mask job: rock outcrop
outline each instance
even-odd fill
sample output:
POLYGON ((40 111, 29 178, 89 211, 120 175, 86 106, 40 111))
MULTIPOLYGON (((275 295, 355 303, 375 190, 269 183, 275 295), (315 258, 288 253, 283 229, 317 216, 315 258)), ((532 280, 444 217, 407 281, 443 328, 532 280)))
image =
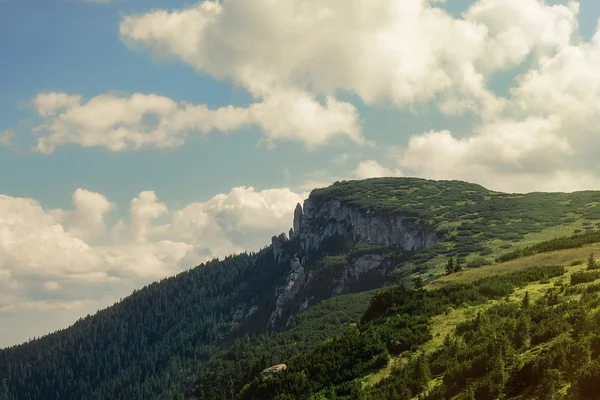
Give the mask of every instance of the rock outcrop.
POLYGON ((269 315, 267 326, 272 330, 290 323, 294 314, 304 311, 311 305, 329 297, 358 290, 368 290, 388 284, 387 275, 394 266, 392 260, 384 254, 364 254, 348 258, 342 257, 338 263, 330 264, 322 264, 320 259, 331 251, 336 254, 335 244, 328 248, 328 239, 340 239, 351 247, 367 244, 398 248, 402 253, 415 251, 443 241, 442 235, 399 213, 385 215, 365 212, 356 207, 343 204, 334 199, 316 204, 309 198, 304 203, 304 207, 299 203, 294 210, 293 228, 289 232, 289 238, 283 233, 272 238, 272 247, 274 259, 283 269, 289 267, 286 277, 275 290, 275 304, 269 315))
POLYGON ((348 281, 355 281, 359 280, 361 275, 365 274, 373 270, 379 269, 380 273, 385 273, 391 266, 391 261, 382 255, 371 254, 360 257, 349 264, 341 276, 333 280, 332 285, 332 292, 337 295, 342 294, 347 288, 348 281))
POLYGON ((283 313, 283 308, 286 303, 295 297, 303 286, 306 280, 305 270, 296 256, 290 261, 290 271, 283 286, 278 287, 276 290, 276 295, 275 310, 272 312, 268 322, 268 327, 272 329, 281 318, 283 313))
POLYGON ((386 215, 375 215, 364 212, 355 207, 344 205, 337 200, 329 200, 317 207, 309 198, 304 203, 304 209, 299 203, 296 207, 294 214, 294 236, 300 238, 302 249, 308 253, 317 250, 326 239, 336 235, 349 236, 354 240, 355 244, 365 243, 398 247, 404 250, 413 251, 441 242, 443 238, 437 233, 432 230, 428 230, 418 223, 406 219, 406 216, 400 214, 386 215))
POLYGON ((286 364, 280 364, 264 369, 260 374, 260 376, 264 377, 277 375, 278 374, 287 369, 287 368, 286 364))
POLYGON ((303 221, 304 219, 302 205, 298 203, 294 211, 293 227, 294 233, 297 233, 301 231, 303 227, 303 221))
POLYGON ((272 239, 272 247, 274 258, 275 259, 277 263, 279 263, 283 254, 283 244, 288 241, 288 239, 284 232, 278 236, 273 236, 272 239))

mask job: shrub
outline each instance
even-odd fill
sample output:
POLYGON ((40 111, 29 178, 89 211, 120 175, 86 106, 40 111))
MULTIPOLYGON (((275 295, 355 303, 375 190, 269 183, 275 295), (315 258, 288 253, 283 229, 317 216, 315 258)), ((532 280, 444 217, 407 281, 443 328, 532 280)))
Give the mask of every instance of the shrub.
POLYGON ((480 257, 476 257, 471 260, 467 263, 467 267, 470 268, 478 268, 484 266, 490 265, 491 261, 487 259, 480 257))
POLYGON ((576 285, 578 284, 592 282, 598 279, 600 279, 600 271, 594 271, 592 272, 583 272, 573 273, 571 276, 571 285, 576 285))

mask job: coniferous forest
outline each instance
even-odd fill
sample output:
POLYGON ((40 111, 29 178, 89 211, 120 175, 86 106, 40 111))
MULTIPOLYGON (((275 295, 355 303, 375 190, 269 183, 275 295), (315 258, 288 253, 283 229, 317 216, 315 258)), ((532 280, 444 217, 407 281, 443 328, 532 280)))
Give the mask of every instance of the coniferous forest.
POLYGON ((230 340, 238 334, 235 329, 235 313, 248 312, 253 301, 257 303, 281 277, 276 269, 270 252, 264 251, 255 254, 243 254, 209 262, 194 269, 141 289, 117 304, 79 321, 70 328, 16 347, 0 350, 0 375, 7 384, 8 399, 134 399, 153 398, 160 393, 173 393, 195 374, 200 364, 210 356, 226 340, 230 340))

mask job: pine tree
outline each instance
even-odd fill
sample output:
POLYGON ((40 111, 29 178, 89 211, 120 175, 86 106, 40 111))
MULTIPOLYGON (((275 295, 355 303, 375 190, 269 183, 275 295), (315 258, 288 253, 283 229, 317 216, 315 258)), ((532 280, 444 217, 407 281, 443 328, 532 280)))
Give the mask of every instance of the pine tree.
POLYGON ((423 352, 417 360, 415 367, 414 374, 414 379, 417 384, 422 391, 427 388, 431 379, 429 364, 427 358, 423 352))
POLYGON ((3 380, 2 385, 2 386, 0 389, 0 400, 10 400, 10 395, 6 381, 7 380, 3 380))
POLYGON ((597 268, 597 266, 596 262, 594 258, 594 254, 593 252, 589 255, 587 263, 587 268, 588 270, 592 270, 597 268))
POLYGON ((515 327, 514 340, 514 344, 516 348, 529 348, 531 341, 531 334, 530 336, 531 328, 531 322, 529 317, 525 313, 519 317, 519 318, 515 327))
POLYGON ((554 400, 561 386, 561 373, 556 369, 550 369, 545 371, 537 390, 538 394, 538 398, 541 400, 554 400))
POLYGON ((454 273, 454 261, 452 257, 450 257, 447 262, 446 269, 446 275, 450 275, 450 274, 454 273))
POLYGON ((462 267, 459 256, 458 258, 457 256, 456 261, 454 267, 454 272, 458 272, 462 271, 462 267))
POLYGON ((415 278, 414 277, 413 282, 415 290, 419 290, 423 289, 424 285, 423 281, 421 277, 422 276, 419 276, 415 278))
POLYGON ((522 301, 522 308, 524 309, 528 309, 530 305, 530 298, 529 293, 527 290, 522 301))

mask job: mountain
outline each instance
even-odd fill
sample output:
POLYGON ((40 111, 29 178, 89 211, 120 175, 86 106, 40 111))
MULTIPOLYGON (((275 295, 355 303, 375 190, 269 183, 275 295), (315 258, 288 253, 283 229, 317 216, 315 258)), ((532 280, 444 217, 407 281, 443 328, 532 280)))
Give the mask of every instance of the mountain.
MULTIPOLYGON (((5 383, 0 395, 10 399, 169 399, 181 392, 200 399, 229 399, 237 393, 244 398, 269 398, 277 392, 280 398, 300 398, 298 392, 272 391, 271 383, 255 380, 262 369, 290 359, 286 376, 313 386, 311 390, 324 396, 351 396, 362 376, 390 363, 390 343, 394 343, 393 356, 427 344, 432 322, 446 306, 459 307, 466 298, 480 305, 498 298, 471 294, 478 291, 472 282, 440 300, 438 291, 413 291, 397 285, 415 280, 431 285, 445 275, 448 258, 458 259, 468 272, 499 267, 500 257, 521 257, 525 248, 561 236, 591 233, 600 225, 600 192, 508 194, 487 190, 481 186, 457 181, 434 181, 412 178, 384 178, 338 182, 327 188, 314 190, 303 205, 297 205, 291 232, 273 237, 271 245, 256 253, 242 254, 208 262, 181 274, 143 288, 113 306, 85 318, 66 329, 29 342, 0 351, 0 375, 5 383), (317 382, 303 370, 312 365, 325 365, 320 372, 338 376, 335 381, 317 382), (326 346, 335 346, 330 364, 315 362, 314 353, 331 351, 326 346), (388 318, 398 312, 420 318, 388 318), (361 354, 365 360, 356 360, 353 355, 361 354), (372 290, 390 288, 382 294, 372 290), (398 336, 396 330, 411 337, 398 336), (304 373, 307 380, 298 379, 304 373)), ((518 276, 509 282, 526 285, 540 279, 555 279, 562 270, 552 268, 518 276)), ((276 377, 272 381, 290 388, 295 386, 276 377)), ((504 282, 501 297, 509 290, 504 282)), ((405 360, 411 366, 413 356, 405 360)))
POLYGON ((348 325, 346 331, 323 342, 310 351, 298 353, 285 359, 286 371, 270 376, 255 375, 241 386, 236 398, 240 400, 283 399, 366 399, 379 400, 428 399, 600 399, 600 264, 592 255, 600 250, 600 233, 595 232, 548 241, 542 246, 528 249, 535 255, 525 257, 519 256, 493 267, 466 270, 448 275, 424 288, 420 285, 398 285, 375 293, 358 324, 348 325), (543 265, 551 260, 557 265, 543 265))

